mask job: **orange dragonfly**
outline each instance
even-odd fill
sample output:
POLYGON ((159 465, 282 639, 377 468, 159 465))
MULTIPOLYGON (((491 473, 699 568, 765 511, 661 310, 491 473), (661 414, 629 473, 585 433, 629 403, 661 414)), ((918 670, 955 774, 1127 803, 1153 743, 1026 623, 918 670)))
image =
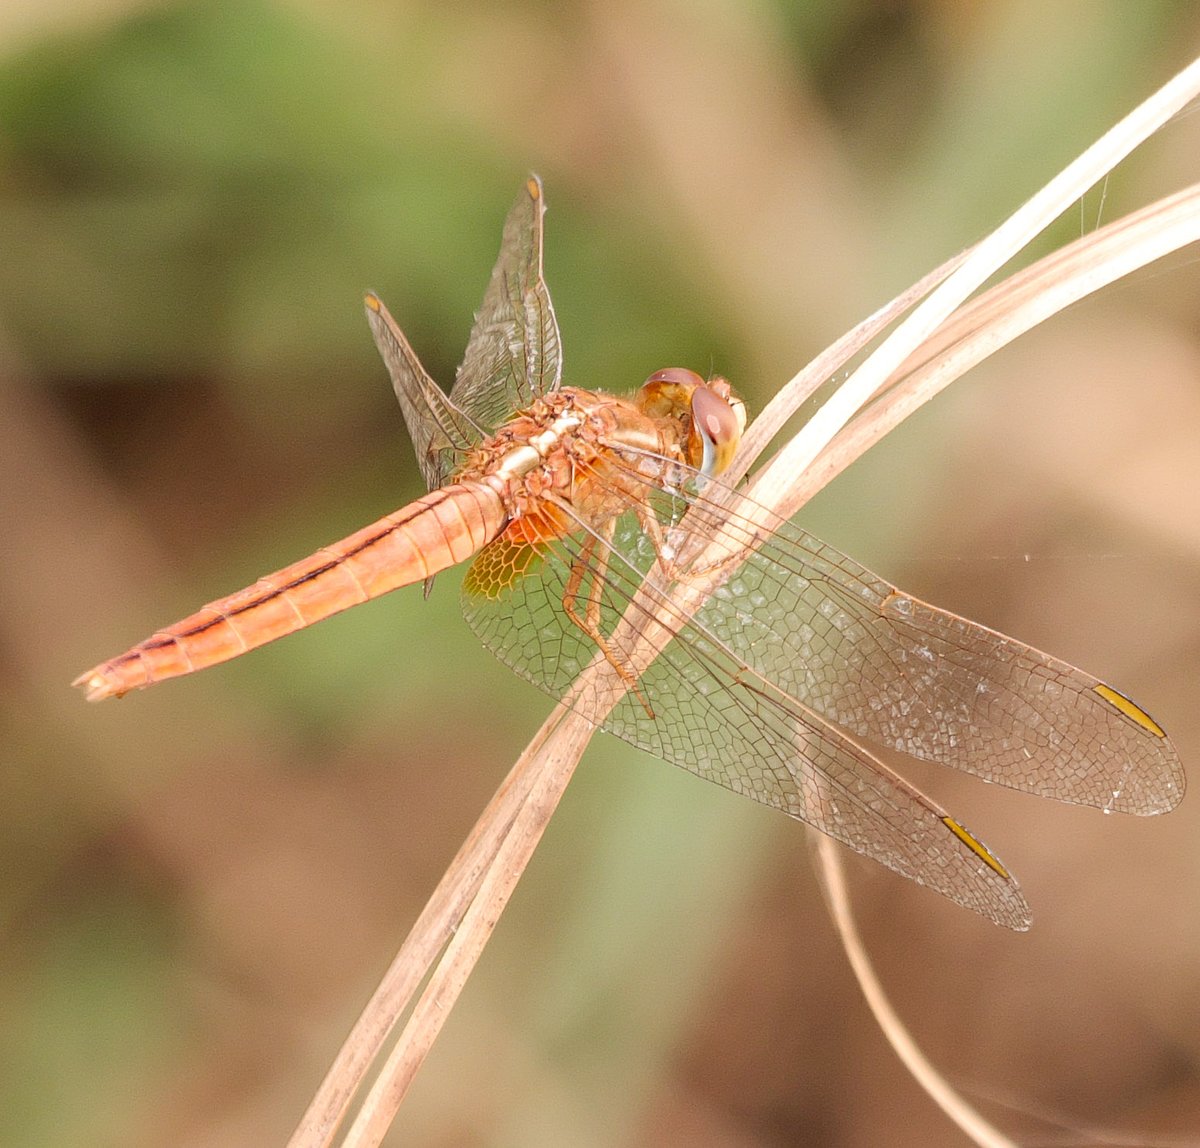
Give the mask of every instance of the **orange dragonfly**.
POLYGON ((797 818, 878 862, 1009 928, 1028 928, 1030 911, 1011 873, 980 840, 871 752, 868 741, 1037 795, 1143 816, 1168 811, 1182 799, 1185 783, 1178 755, 1163 729, 1141 708, 1107 684, 1011 638, 917 600, 824 543, 719 483, 746 421, 743 407, 726 382, 674 367, 657 372, 629 399, 561 385, 561 343, 542 269, 544 197, 539 179, 531 177, 509 212, 498 259, 450 395, 435 385, 378 297, 366 295, 366 317, 393 382, 430 493, 389 516, 156 634, 77 679, 91 701, 114 696, 218 663, 392 589, 419 581, 473 557, 461 589, 465 617, 488 648, 520 675, 587 712, 590 700, 571 687, 589 663, 602 658, 618 678, 620 701, 591 714, 603 727, 661 758, 797 818), (704 587, 680 606, 679 587, 704 587), (653 630, 649 657, 637 645, 653 630))

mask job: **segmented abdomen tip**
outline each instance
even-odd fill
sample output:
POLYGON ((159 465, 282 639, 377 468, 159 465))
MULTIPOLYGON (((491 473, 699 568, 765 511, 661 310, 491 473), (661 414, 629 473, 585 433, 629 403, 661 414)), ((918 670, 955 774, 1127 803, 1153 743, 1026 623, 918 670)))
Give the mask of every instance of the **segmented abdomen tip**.
POLYGON ((119 692, 115 687, 115 683, 100 670, 89 670, 75 679, 71 684, 75 687, 86 690, 86 700, 90 702, 97 702, 111 696, 118 696, 119 692))

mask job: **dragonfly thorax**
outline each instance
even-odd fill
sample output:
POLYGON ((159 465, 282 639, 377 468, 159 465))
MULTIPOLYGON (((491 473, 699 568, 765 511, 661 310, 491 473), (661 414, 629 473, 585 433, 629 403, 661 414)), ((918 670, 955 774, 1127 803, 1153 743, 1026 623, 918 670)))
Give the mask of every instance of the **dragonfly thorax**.
POLYGON ((634 457, 664 456, 674 461, 684 461, 679 448, 679 436, 672 421, 649 417, 628 399, 576 388, 565 388, 538 399, 477 446, 455 478, 461 481, 483 481, 501 494, 514 518, 530 512, 538 500, 557 499, 569 502, 586 499, 589 489, 595 486, 596 469, 606 465, 604 460, 622 456, 622 448, 634 457))

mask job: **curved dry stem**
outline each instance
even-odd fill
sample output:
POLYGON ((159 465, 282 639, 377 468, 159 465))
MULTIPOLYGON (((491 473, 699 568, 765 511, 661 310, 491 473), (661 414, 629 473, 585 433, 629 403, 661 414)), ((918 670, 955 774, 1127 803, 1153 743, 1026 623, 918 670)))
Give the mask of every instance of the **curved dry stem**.
MULTIPOLYGON (((1106 282, 1195 239, 1200 210, 1194 190, 1146 210, 1147 220, 1128 219, 1074 245, 955 313, 978 287, 1135 147, 1200 93, 1200 61, 1194 62, 1102 138, 976 247, 946 264, 848 334, 786 386, 752 428, 736 466, 735 478, 744 472, 800 404, 917 299, 924 298, 757 477, 749 489, 758 505, 789 518, 805 501, 895 425, 973 364, 1036 322, 1106 282)), ((292 1148, 316 1148, 330 1144, 354 1094, 438 952, 444 951, 406 1028, 370 1092, 344 1144, 377 1146, 497 921, 595 727, 583 718, 560 708, 545 723, 477 824, 351 1035, 291 1142, 292 1148)), ((666 615, 693 607, 712 588, 690 583, 667 606, 639 594, 630 616, 658 616, 661 624, 639 635, 639 651, 631 664, 653 660, 667 630, 666 615)), ((624 690, 601 657, 575 682, 574 697, 587 698, 590 717, 598 723, 624 690)), ((960 1103, 933 1071, 917 1077, 949 1115, 960 1103)), ((998 1145, 1009 1143, 980 1121, 976 1143, 998 1145)), ((730 546, 729 540, 713 539, 714 547, 730 546)))
MULTIPOLYGON (((1142 142, 1200 93, 1200 58, 1188 66, 1084 152, 967 254, 960 265, 936 287, 860 366, 790 442, 755 479, 749 491, 756 500, 783 517, 791 517, 815 490, 805 476, 814 461, 889 379, 948 320, 956 308, 1142 142)), ((791 401, 781 395, 775 400, 791 401)))
POLYGON ((970 302, 887 379, 872 402, 844 427, 808 470, 814 493, 916 410, 974 366, 1027 331, 1081 299, 1124 276, 1200 239, 1200 187, 1199 183, 1129 215, 1049 255, 970 302))
POLYGON ((529 764, 562 715, 558 708, 547 719, 493 797, 451 863, 357 1021, 289 1141, 289 1148, 312 1148, 331 1144, 357 1091, 439 952, 451 939, 493 865, 520 812, 526 808, 535 779, 529 764))
POLYGON ((505 833, 473 898, 420 999, 346 1136, 346 1145, 375 1145, 382 1141, 408 1088, 441 1029, 519 881, 589 741, 594 728, 584 718, 560 705, 556 708, 508 777, 525 794, 513 822, 505 833))
POLYGON ((815 841, 826 901, 853 971, 873 1016, 894 1051, 913 1077, 942 1110, 979 1148, 1017 1148, 1016 1142, 1004 1136, 984 1120, 948 1083, 925 1056, 893 1008, 874 970, 854 919, 838 846, 831 838, 821 836, 815 841))
POLYGON ((723 475, 723 480, 732 486, 741 480, 785 424, 811 396, 890 325, 957 269, 968 255, 968 251, 955 256, 926 275, 838 339, 789 380, 746 430, 734 461, 723 475))

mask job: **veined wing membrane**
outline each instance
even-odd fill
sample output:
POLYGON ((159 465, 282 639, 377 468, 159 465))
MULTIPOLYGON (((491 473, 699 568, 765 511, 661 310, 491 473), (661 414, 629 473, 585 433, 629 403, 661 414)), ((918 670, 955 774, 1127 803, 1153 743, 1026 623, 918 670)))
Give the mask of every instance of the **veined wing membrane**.
MULTIPOLYGON (((653 662, 638 677, 638 695, 627 694, 603 721, 604 728, 672 763, 805 822, 883 864, 1008 927, 1022 930, 1029 925, 1029 911, 1016 883, 999 861, 937 806, 842 731, 759 676, 704 627, 675 614, 653 662)), ((471 575, 464 584, 464 614, 481 639, 508 666, 558 697, 597 655, 597 645, 565 616, 562 601, 573 571, 597 536, 582 532, 541 546, 538 559, 522 565, 525 575, 487 594, 475 592, 471 575)), ((620 617, 628 611, 652 556, 630 513, 619 525, 616 542, 604 568, 592 565, 579 594, 599 593, 599 625, 617 662, 632 666, 632 649, 621 641, 620 617)), ((599 716, 582 697, 575 706, 594 720, 599 716)))
POLYGON ((534 175, 529 178, 506 218, 500 251, 450 396, 455 405, 477 423, 490 431, 540 395, 557 389, 561 380, 561 341, 552 303, 544 280, 542 266, 544 199, 540 180, 534 175))
MULTIPOLYGON (((603 722, 604 727, 664 759, 811 824, 853 848, 1009 927, 1023 927, 1027 909, 1002 864, 931 801, 892 772, 855 739, 865 738, 1028 792, 1112 810, 1150 815, 1173 807, 1183 794, 1183 774, 1173 745, 1148 715, 1091 676, 1010 638, 917 601, 813 537, 709 479, 704 495, 672 493, 642 479, 643 516, 652 513, 676 578, 706 579, 704 545, 722 530, 746 545, 767 527, 767 541, 753 555, 719 572, 717 587, 688 618, 673 607, 659 578, 655 547, 631 511, 618 521, 612 548, 601 564, 605 524, 579 522, 579 533, 540 546, 540 559, 511 566, 526 572, 480 596, 464 583, 464 611, 479 636, 507 665, 556 696, 562 696, 599 648, 562 609, 565 592, 595 603, 599 627, 615 664, 635 673, 632 635, 660 609, 670 618, 670 634, 657 643, 655 660, 637 676, 638 694, 628 694, 603 722), (636 593, 644 577, 651 578, 650 602, 636 593), (646 616, 620 622, 632 604, 646 616)), ((628 492, 632 471, 621 477, 628 492)))
MULTIPOLYGON (((770 525, 767 540, 700 606, 695 619, 768 680, 856 736, 1026 792, 1112 811, 1149 815, 1171 810, 1184 795, 1184 772, 1174 747, 1160 727, 1133 703, 1089 674, 1003 634, 915 599, 805 531, 756 507, 755 518, 770 525)), ((721 525, 748 544, 756 530, 744 513, 749 501, 723 487, 708 485, 733 515, 704 498, 694 499, 688 524, 692 532, 711 536, 721 525)), ((673 517, 678 508, 663 504, 658 513, 673 517)))
POLYGON ((404 334, 377 296, 368 292, 364 302, 373 337, 390 374, 428 489, 440 488, 480 440, 533 399, 558 387, 561 380, 561 342, 553 307, 542 270, 544 198, 539 178, 531 176, 510 210, 504 228, 500 252, 449 397, 427 374, 404 334))
POLYGON ((483 430, 462 412, 426 372, 402 331, 380 299, 368 292, 363 302, 374 340, 390 375, 414 448, 420 470, 429 490, 439 488, 460 464, 468 452, 483 436, 483 430))

